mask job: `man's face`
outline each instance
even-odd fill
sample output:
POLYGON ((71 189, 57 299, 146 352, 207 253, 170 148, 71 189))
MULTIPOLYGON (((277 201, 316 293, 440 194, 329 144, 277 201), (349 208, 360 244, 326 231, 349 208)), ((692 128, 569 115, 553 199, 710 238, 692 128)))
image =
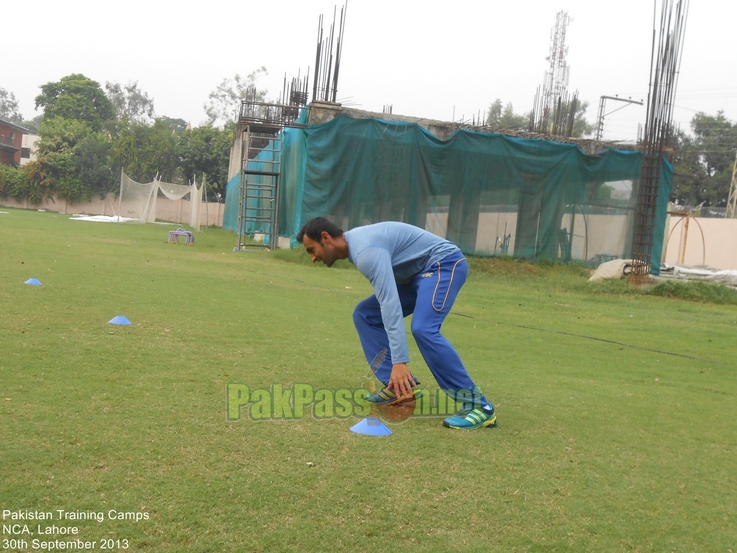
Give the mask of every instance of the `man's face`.
POLYGON ((336 252, 331 238, 329 234, 325 232, 322 236, 322 242, 313 241, 308 235, 303 235, 303 244, 307 252, 310 256, 313 262, 322 261, 326 266, 330 267, 333 265, 337 258, 336 252))

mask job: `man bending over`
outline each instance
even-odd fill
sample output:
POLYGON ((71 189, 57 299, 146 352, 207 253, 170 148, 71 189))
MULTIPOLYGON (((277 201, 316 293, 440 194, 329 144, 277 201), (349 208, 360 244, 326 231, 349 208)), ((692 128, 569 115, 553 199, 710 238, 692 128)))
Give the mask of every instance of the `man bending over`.
POLYGON ((441 388, 454 400, 463 404, 459 413, 444 420, 444 427, 467 429, 496 426, 496 415, 493 407, 474 383, 452 345, 439 331, 468 275, 468 265, 460 249, 453 243, 415 226, 398 222, 384 222, 355 228, 345 232, 329 220, 319 216, 307 222, 297 235, 297 240, 304 245, 313 262, 321 261, 330 268, 337 259, 348 259, 370 282, 375 294, 356 305, 353 317, 364 352, 369 364, 383 351, 387 352, 383 362, 375 371, 375 375, 385 385, 382 390, 367 397, 368 401, 379 404, 396 404, 419 397, 418 382, 408 369, 409 355, 403 318, 412 315, 411 330, 421 354, 441 388))

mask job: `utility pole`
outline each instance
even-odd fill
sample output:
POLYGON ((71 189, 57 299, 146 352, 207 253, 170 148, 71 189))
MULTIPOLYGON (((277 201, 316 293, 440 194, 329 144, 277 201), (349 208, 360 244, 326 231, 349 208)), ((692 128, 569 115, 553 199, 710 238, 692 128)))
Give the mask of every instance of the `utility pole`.
POLYGON ((736 153, 735 161, 729 194, 727 203, 727 207, 725 215, 725 218, 737 218, 737 155, 736 153))
POLYGON ((603 134, 604 120, 605 116, 620 110, 627 106, 622 106, 605 115, 606 99, 623 102, 629 104, 643 105, 643 101, 636 101, 629 99, 620 98, 617 96, 613 97, 609 96, 601 96, 600 99, 599 109, 596 126, 595 141, 600 141, 603 134))

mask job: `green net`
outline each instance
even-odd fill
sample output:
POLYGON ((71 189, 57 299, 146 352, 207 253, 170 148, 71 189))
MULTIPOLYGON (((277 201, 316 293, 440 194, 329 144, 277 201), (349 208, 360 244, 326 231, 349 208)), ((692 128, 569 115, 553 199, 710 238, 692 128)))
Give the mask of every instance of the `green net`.
MULTIPOLYGON (((460 130, 444 141, 416 124, 368 118, 357 119, 341 115, 324 124, 284 130, 283 141, 279 236, 294 237, 303 223, 315 216, 327 216, 345 230, 374 222, 393 220, 407 222, 431 231, 458 244, 466 254, 511 256, 539 260, 578 260, 596 264, 615 258, 631 258, 638 183, 642 157, 640 152, 606 149, 593 156, 587 155, 576 145, 536 139, 524 139, 495 134, 460 130)), ((672 167, 665 159, 662 165, 651 272, 659 274, 668 196, 671 188, 672 167)), ((237 175, 228 185, 224 226, 236 232, 239 187, 237 175)))

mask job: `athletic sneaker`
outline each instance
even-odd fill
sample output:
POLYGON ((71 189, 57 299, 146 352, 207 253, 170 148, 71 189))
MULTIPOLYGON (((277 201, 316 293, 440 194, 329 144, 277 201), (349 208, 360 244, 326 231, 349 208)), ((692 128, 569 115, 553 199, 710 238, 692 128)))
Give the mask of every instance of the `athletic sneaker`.
POLYGON ((385 387, 376 394, 370 394, 366 396, 366 401, 376 404, 395 404, 397 405, 418 399, 423 396, 423 391, 419 387, 420 382, 415 379, 416 387, 413 388, 413 397, 409 398, 405 398, 398 400, 395 391, 385 387))
POLYGON ((497 418, 493 406, 491 410, 479 408, 468 410, 463 410, 456 415, 448 418, 444 420, 443 425, 448 428, 469 429, 485 427, 493 427, 497 425, 497 418))

